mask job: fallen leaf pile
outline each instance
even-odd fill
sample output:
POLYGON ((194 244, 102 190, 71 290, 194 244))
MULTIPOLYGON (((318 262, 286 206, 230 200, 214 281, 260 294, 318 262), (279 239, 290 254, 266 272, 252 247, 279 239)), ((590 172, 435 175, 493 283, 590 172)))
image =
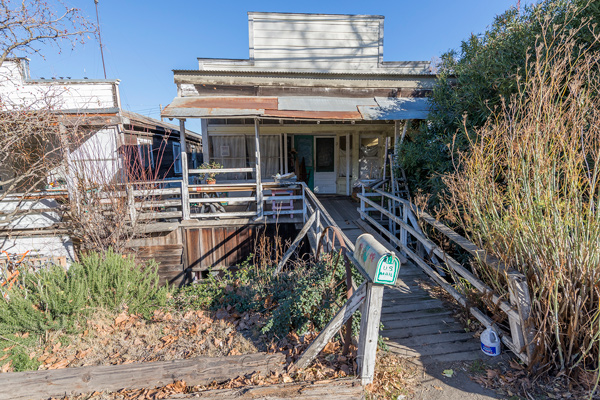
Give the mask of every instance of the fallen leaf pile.
POLYGON ((408 360, 392 353, 379 351, 377 355, 374 378, 373 382, 365 387, 370 399, 403 399, 408 395, 414 393, 414 389, 419 383, 418 374, 419 376, 419 368, 408 360))
POLYGON ((86 330, 81 334, 70 338, 68 345, 64 346, 60 342, 61 333, 54 333, 37 358, 42 364, 38 369, 43 370, 94 365, 125 364, 135 362, 146 362, 188 358, 199 356, 209 356, 214 357, 255 353, 259 351, 253 342, 246 338, 240 325, 252 326, 253 320, 249 315, 241 316, 237 322, 212 317, 209 313, 202 311, 189 311, 185 313, 176 313, 156 311, 149 321, 124 312, 112 319, 102 314, 90 319, 86 330))
POLYGON ((472 379, 487 388, 492 389, 501 394, 510 397, 558 399, 578 399, 589 398, 589 393, 593 388, 595 383, 594 374, 585 375, 591 380, 586 383, 582 381, 584 376, 574 376, 569 380, 563 373, 558 376, 543 375, 533 379, 522 364, 511 359, 507 365, 500 363, 492 367, 487 367, 483 373, 472 376, 472 379))

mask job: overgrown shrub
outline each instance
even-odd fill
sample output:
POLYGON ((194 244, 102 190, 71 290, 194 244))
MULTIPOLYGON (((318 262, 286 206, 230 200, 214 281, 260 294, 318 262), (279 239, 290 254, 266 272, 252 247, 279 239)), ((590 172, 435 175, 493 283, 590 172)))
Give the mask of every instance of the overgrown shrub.
MULTIPOLYGON (((600 325, 600 91, 598 36, 592 46, 579 46, 577 38, 582 31, 592 32, 593 27, 585 22, 579 25, 544 31, 535 49, 535 56, 528 61, 518 93, 502 105, 501 109, 477 132, 477 136, 460 158, 460 171, 445 179, 451 193, 448 208, 475 242, 527 276, 533 300, 531 322, 536 329, 534 365, 540 367, 571 371, 596 369, 599 361, 600 325)), ((505 293, 507 286, 504 277, 480 264, 478 271, 498 292, 505 293)))
POLYGON ((97 309, 105 309, 111 311, 119 311, 126 308, 132 313, 148 314, 157 307, 165 304, 168 289, 158 287, 158 274, 154 263, 139 265, 132 257, 125 257, 110 250, 103 254, 93 253, 83 256, 81 262, 73 264, 68 270, 55 266, 34 272, 22 271, 22 277, 18 284, 14 286, 5 298, 0 299, 0 333, 32 332, 40 334, 50 329, 64 329, 68 331, 76 329, 75 323, 97 309))
MULTIPOLYGON (((547 40, 548 48, 552 47, 552 36, 559 32, 578 27, 585 21, 600 24, 600 2, 587 0, 543 0, 520 10, 513 8, 496 17, 484 33, 472 35, 461 43, 458 49, 449 51, 442 55, 438 70, 438 78, 434 86, 431 98, 431 110, 426 124, 422 124, 420 132, 411 132, 399 148, 398 162, 405 170, 413 193, 420 189, 430 196, 435 205, 447 190, 442 178, 445 174, 454 172, 459 152, 468 151, 470 140, 476 140, 477 132, 502 104, 503 99, 509 98, 523 89, 517 78, 526 66, 527 57, 535 54, 536 41, 540 38, 547 40)), ((599 48, 592 33, 586 29, 577 31, 573 38, 579 44, 595 50, 599 48)))
MULTIPOLYGON (((312 329, 320 330, 330 321, 345 301, 346 292, 345 277, 345 267, 338 253, 331 253, 318 261, 300 262, 273 278, 274 265, 266 264, 261 268, 246 262, 236 271, 225 272, 223 276, 210 276, 206 281, 182 289, 175 298, 176 303, 183 308, 191 306, 201 308, 208 307, 214 310, 231 306, 239 312, 253 311, 264 313, 267 318, 261 332, 269 337, 285 337, 289 332, 294 331, 300 334, 305 333, 312 329)), ((356 275, 356 280, 360 281, 360 277, 356 275)))

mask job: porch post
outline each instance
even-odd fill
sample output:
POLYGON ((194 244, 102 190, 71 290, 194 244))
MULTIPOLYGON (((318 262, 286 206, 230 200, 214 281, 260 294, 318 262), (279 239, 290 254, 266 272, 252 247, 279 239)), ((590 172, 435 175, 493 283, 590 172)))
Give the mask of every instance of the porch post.
POLYGON ((259 129, 259 119, 255 117, 255 166, 256 188, 257 210, 257 214, 258 218, 263 218, 263 194, 261 176, 261 159, 260 152, 259 129))
POLYGON ((412 120, 408 119, 404 121, 404 125, 401 138, 400 139, 400 144, 402 144, 405 138, 407 131, 408 125, 412 122, 410 121, 412 120))
POLYGON ((346 137, 346 178, 347 196, 351 196, 350 177, 351 173, 350 156, 351 158, 350 150, 350 146, 351 134, 347 134, 346 137))
POLYGON ((203 163, 208 163, 210 162, 209 157, 209 144, 208 131, 207 127, 209 122, 205 119, 201 119, 201 125, 202 145, 203 163))
POLYGON ((396 151, 398 144, 398 140, 400 129, 400 122, 399 120, 395 120, 394 123, 394 150, 396 151))
POLYGON ((289 159, 288 161, 288 150, 287 137, 287 133, 283 133, 283 142, 284 152, 283 156, 284 162, 284 172, 286 175, 289 171, 288 170, 289 159))
POLYGON ((180 158, 182 173, 182 183, 181 187, 182 207, 182 220, 190 220, 190 215, 189 188, 188 189, 189 181, 188 167, 187 156, 187 150, 185 132, 185 119, 179 119, 180 129, 180 158))

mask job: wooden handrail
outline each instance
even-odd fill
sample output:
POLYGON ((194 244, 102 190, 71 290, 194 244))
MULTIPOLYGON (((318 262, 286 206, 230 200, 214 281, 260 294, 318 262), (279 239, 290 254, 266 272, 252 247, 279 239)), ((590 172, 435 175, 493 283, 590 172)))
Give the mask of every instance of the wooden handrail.
POLYGON ((363 193, 358 195, 362 203, 358 209, 360 215, 384 234, 431 277, 435 281, 453 296, 459 303, 468 308, 473 316, 486 326, 492 325, 492 320, 476 308, 469 306, 465 297, 457 291, 439 274, 432 269, 428 263, 408 247, 407 234, 411 235, 426 249, 430 256, 437 256, 439 260, 445 262, 447 266, 471 284, 484 295, 488 296, 495 305, 507 315, 510 323, 511 335, 506 334, 502 335, 502 342, 526 363, 530 362, 533 350, 533 330, 528 321, 531 306, 527 281, 523 274, 507 266, 501 261, 437 220, 425 211, 420 209, 409 201, 376 188, 370 188, 373 192, 368 194, 363 187, 363 193), (503 300, 492 289, 444 251, 441 247, 429 239, 419 227, 419 220, 424 221, 479 260, 507 278, 510 304, 503 300), (385 227, 368 214, 373 211, 378 212, 389 219, 390 229, 385 227), (388 210, 371 199, 376 195, 389 200, 388 210), (400 203, 402 210, 402 219, 395 215, 395 205, 400 203), (396 237, 395 225, 400 226, 400 238, 396 237), (413 214, 413 210, 417 213, 418 218, 413 214), (390 207, 393 202, 394 210, 390 207))

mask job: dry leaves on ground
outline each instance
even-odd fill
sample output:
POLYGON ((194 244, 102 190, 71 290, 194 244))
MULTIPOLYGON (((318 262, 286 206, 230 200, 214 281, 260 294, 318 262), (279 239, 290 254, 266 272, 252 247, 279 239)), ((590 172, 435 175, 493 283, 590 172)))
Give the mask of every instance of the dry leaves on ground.
POLYGON ((37 360, 42 363, 39 369, 43 370, 94 365, 109 365, 181 359, 199 356, 209 356, 214 357, 255 353, 259 350, 239 329, 240 324, 251 328, 255 319, 248 315, 241 316, 238 321, 215 319, 209 313, 202 311, 191 311, 184 313, 176 313, 156 311, 150 321, 123 312, 115 317, 100 313, 89 319, 87 328, 82 334, 69 338, 69 345, 61 346, 61 332, 51 333, 46 345, 37 356, 37 360))

